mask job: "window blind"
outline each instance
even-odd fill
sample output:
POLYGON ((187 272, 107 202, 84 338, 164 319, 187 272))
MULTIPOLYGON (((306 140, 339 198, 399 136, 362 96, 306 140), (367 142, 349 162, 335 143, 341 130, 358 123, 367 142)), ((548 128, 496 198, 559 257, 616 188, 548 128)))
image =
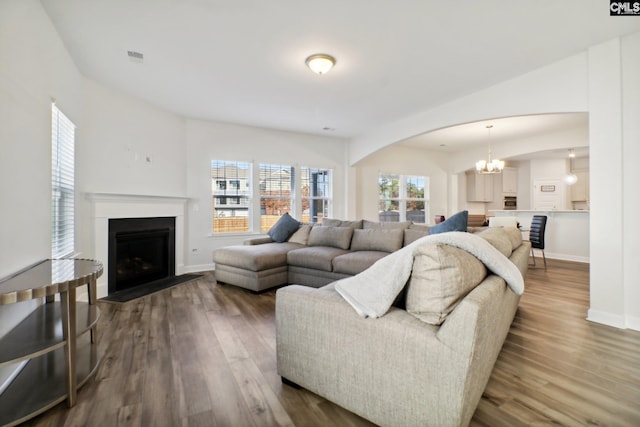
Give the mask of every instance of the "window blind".
POLYGON ((74 208, 75 190, 74 186, 75 176, 75 125, 58 109, 56 105, 52 103, 52 181, 51 204, 51 232, 52 258, 62 258, 74 255, 74 208))

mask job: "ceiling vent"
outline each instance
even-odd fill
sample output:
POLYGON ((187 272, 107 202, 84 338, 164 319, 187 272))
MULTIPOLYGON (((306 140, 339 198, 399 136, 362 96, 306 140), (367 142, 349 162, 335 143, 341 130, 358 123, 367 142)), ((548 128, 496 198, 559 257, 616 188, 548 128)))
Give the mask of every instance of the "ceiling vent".
POLYGON ((134 51, 128 50, 127 53, 128 57, 134 62, 142 62, 144 58, 144 56, 142 53, 134 51))

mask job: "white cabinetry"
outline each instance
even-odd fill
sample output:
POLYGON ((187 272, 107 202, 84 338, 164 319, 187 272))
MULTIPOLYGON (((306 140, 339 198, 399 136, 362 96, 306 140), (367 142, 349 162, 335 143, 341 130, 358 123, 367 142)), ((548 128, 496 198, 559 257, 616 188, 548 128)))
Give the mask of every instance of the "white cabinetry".
POLYGON ((489 174, 478 174, 473 171, 466 171, 467 195, 467 201, 472 202, 493 202, 493 175, 489 174))
POLYGON ((508 167, 503 169, 502 176, 502 191, 504 195, 509 196, 517 196, 517 180, 518 174, 516 168, 510 168, 508 167))

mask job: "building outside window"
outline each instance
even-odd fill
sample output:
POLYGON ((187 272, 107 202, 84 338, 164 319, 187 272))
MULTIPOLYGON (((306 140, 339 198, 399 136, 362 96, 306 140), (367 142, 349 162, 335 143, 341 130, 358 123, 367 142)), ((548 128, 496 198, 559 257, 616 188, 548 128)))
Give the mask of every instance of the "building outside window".
POLYGON ((260 230, 264 232, 268 231, 277 221, 281 216, 288 212, 292 215, 292 209, 294 205, 295 173, 295 168, 289 165, 267 164, 259 164, 260 195, 260 230))
POLYGON ((328 169, 301 167, 301 189, 302 209, 301 222, 322 223, 322 219, 331 216, 332 188, 332 171, 328 169))
POLYGON ((426 215, 428 208, 428 178, 423 176, 411 176, 398 174, 380 173, 378 181, 379 193, 379 221, 384 222, 389 222, 410 221, 418 223, 425 223, 426 215))
POLYGON ((213 221, 212 228, 214 233, 245 232, 251 231, 250 215, 251 201, 251 186, 252 164, 247 162, 224 161, 214 160, 211 164, 212 194, 213 204, 213 221))
POLYGON ((324 168, 295 167, 290 165, 272 164, 255 164, 247 162, 212 160, 211 165, 212 215, 212 230, 214 234, 229 233, 266 232, 286 213, 303 222, 321 223, 323 218, 332 216, 332 170, 324 168))

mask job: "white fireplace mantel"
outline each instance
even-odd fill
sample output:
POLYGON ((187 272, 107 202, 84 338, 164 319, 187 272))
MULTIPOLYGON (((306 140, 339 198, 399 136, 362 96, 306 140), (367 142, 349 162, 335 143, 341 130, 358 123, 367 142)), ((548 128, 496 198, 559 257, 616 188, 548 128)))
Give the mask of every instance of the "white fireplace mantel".
POLYGON ((108 231, 109 219, 124 218, 169 217, 175 217, 175 274, 179 275, 184 273, 185 249, 184 251, 185 218, 186 204, 190 198, 175 196, 141 195, 130 194, 100 193, 86 193, 86 198, 92 202, 93 234, 95 257, 104 264, 104 273, 98 281, 98 298, 108 295, 108 231))

